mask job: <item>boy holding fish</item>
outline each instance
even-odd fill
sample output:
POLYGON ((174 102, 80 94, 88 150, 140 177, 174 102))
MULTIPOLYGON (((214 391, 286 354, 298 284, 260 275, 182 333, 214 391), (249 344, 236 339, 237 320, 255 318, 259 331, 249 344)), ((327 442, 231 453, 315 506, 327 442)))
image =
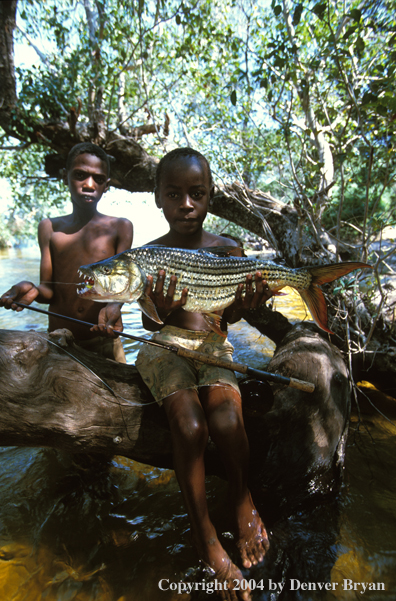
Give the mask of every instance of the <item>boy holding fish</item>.
MULTIPOLYGON (((267 533, 252 501, 247 485, 249 450, 242 414, 241 399, 235 375, 231 371, 190 361, 158 348, 146 345, 140 352, 136 366, 159 404, 163 405, 169 421, 173 444, 174 466, 191 524, 192 540, 201 560, 209 567, 213 578, 227 587, 224 599, 250 599, 249 590, 243 591, 238 584, 243 577, 222 546, 209 516, 205 488, 204 452, 209 436, 219 448, 229 479, 229 501, 236 543, 244 567, 248 568, 262 560, 269 545, 267 533)), ((202 227, 214 189, 209 165, 204 156, 189 148, 169 152, 158 165, 155 197, 157 206, 162 209, 169 224, 169 232, 151 243, 173 248, 194 249, 207 248, 216 252, 216 247, 233 246, 232 255, 241 256, 241 248, 232 240, 207 232, 202 227)), ((152 339, 168 342, 231 360, 233 348, 225 336, 216 332, 218 325, 214 327, 202 314, 184 311, 189 289, 184 287, 180 300, 175 300, 176 277, 172 276, 167 290, 164 289, 165 272, 160 269, 155 285, 152 276, 148 276, 145 294, 154 304, 163 326, 143 315, 143 325, 150 331, 160 330, 152 339)), ((255 275, 256 290, 253 291, 251 274, 246 278, 246 294, 242 297, 243 283, 237 288, 234 304, 224 310, 221 320, 222 328, 240 318, 242 309, 257 307, 272 295, 258 271, 255 275)))
POLYGON ((97 144, 83 143, 73 147, 69 153, 63 180, 69 189, 73 208, 71 214, 42 220, 38 227, 38 240, 41 252, 40 273, 40 284, 36 286, 33 282, 23 281, 16 284, 0 297, 0 306, 18 311, 23 310, 13 303, 17 301, 28 305, 35 301, 48 304, 51 312, 98 324, 90 331, 83 325, 74 324, 53 316, 49 317, 49 332, 62 327, 71 330, 77 343, 84 347, 121 362, 126 362, 121 340, 113 334, 113 330, 122 331, 121 308, 122 304, 113 302, 102 306, 91 301, 83 300, 77 294, 77 288, 82 284, 77 272, 81 263, 96 261, 109 257, 132 247, 133 227, 129 220, 107 216, 98 212, 97 206, 103 194, 108 190, 110 181, 110 162, 107 154, 97 144))

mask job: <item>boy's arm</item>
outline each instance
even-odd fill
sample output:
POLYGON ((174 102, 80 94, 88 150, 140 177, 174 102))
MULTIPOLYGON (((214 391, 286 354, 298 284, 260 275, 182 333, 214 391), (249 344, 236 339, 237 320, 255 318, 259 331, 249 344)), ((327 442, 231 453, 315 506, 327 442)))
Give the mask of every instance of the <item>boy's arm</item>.
POLYGON ((50 283, 52 279, 52 263, 50 249, 50 242, 52 231, 52 225, 50 219, 45 219, 38 225, 38 240, 41 252, 40 271, 40 282, 45 282, 38 285, 28 281, 22 281, 15 285, 0 297, 0 306, 4 306, 7 309, 12 309, 18 312, 22 311, 22 308, 14 304, 14 301, 29 305, 35 300, 41 303, 48 304, 53 296, 52 286, 50 283))
POLYGON ((39 294, 36 300, 42 303, 50 303, 54 294, 52 281, 53 277, 53 267, 50 246, 51 237, 53 232, 53 229, 51 220, 47 218, 40 222, 38 228, 38 241, 41 253, 40 268, 40 283, 37 287, 39 294))
MULTIPOLYGON (((106 333, 112 337, 114 337, 113 330, 119 331, 123 331, 123 326, 122 322, 121 309, 124 303, 109 303, 100 310, 98 317, 98 324, 91 328, 91 331, 99 331, 103 333, 108 332, 106 333)), ((128 250, 132 247, 133 235, 133 225, 128 219, 120 218, 117 222, 117 238, 115 252, 117 254, 128 250)))
POLYGON ((119 218, 117 224, 117 231, 116 254, 129 250, 132 246, 133 238, 133 224, 129 220, 124 218, 119 218))

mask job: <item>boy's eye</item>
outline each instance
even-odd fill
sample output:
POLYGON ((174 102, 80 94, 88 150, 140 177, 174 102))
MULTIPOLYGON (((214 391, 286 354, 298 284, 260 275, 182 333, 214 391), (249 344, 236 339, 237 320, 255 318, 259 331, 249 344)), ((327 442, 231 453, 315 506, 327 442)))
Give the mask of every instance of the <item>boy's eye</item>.
MULTIPOLYGON (((81 171, 75 171, 74 174, 75 179, 79 181, 83 181, 91 177, 91 174, 81 171)), ((106 181, 106 177, 102 175, 97 175, 93 174, 92 177, 97 184, 99 185, 103 185, 106 181)))

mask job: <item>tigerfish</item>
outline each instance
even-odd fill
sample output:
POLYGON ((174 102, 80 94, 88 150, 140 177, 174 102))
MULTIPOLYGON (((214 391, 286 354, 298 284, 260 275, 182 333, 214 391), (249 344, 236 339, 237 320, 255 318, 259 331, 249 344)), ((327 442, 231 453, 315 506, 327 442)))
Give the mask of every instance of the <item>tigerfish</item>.
POLYGON ((160 269, 165 270, 164 291, 168 286, 172 273, 178 278, 173 300, 180 300, 182 289, 189 288, 186 303, 182 308, 187 311, 202 313, 213 329, 218 332, 218 326, 212 320, 221 318, 213 312, 219 312, 233 303, 238 285, 246 283, 246 276, 259 270, 274 295, 285 286, 289 286, 297 290, 305 302, 315 322, 323 330, 332 334, 327 325, 327 305, 323 294, 318 286, 332 281, 354 270, 372 267, 366 263, 356 262, 348 262, 299 268, 288 268, 269 261, 247 257, 223 256, 225 249, 216 247, 192 250, 152 245, 128 250, 107 259, 92 264, 80 266, 79 273, 85 278, 84 287, 78 290, 79 296, 99 302, 129 302, 137 301, 142 311, 151 319, 159 324, 163 323, 158 315, 154 304, 150 297, 144 293, 148 275, 153 276, 154 282, 160 269))

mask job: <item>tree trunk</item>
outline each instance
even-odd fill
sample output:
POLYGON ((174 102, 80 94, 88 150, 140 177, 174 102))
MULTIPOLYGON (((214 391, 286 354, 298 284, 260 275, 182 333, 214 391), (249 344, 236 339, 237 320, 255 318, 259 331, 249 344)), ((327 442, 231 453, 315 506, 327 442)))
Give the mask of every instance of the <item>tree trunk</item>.
MULTIPOLYGON (((165 413, 153 400, 134 366, 121 364, 103 359, 76 346, 68 330, 59 330, 48 335, 26 332, 0 330, 0 392, 1 404, 0 421, 1 445, 6 446, 52 447, 72 453, 97 453, 106 456, 121 455, 159 467, 172 467, 172 444, 165 413)), ((246 428, 251 448, 250 487, 255 494, 268 498, 279 508, 299 503, 315 492, 324 493, 334 486, 343 457, 350 402, 347 372, 339 352, 317 333, 304 326, 296 326, 284 338, 269 367, 273 371, 313 382, 317 389, 311 394, 282 386, 247 380, 241 383, 246 428)), ((224 478, 224 471, 215 446, 209 442, 206 460, 207 472, 224 478)))
POLYGON ((17 100, 15 79, 14 62, 14 54, 13 33, 16 22, 16 12, 17 0, 5 0, 0 3, 0 55, 1 59, 0 64, 0 80, 2 89, 0 93, 0 105, 2 110, 6 109, 10 110, 14 107, 17 100))

